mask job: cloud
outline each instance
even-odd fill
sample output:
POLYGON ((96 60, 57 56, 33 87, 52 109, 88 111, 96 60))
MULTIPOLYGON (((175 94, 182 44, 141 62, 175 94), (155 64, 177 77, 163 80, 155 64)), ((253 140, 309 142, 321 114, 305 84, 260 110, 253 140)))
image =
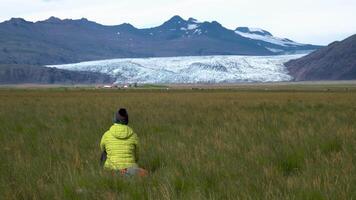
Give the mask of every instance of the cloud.
POLYGON ((57 1, 59 0, 41 0, 45 2, 57 1))

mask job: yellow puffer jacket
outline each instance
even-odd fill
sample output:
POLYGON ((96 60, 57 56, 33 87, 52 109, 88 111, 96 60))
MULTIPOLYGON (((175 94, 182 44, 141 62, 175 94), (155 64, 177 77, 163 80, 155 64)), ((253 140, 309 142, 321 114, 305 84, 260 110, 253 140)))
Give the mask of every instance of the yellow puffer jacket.
POLYGON ((132 129, 126 125, 119 124, 115 124, 106 132, 103 135, 100 143, 100 147, 102 151, 106 150, 107 154, 107 159, 104 166, 107 169, 118 170, 137 166, 136 161, 137 163, 138 157, 138 138, 136 133, 134 133, 132 129))

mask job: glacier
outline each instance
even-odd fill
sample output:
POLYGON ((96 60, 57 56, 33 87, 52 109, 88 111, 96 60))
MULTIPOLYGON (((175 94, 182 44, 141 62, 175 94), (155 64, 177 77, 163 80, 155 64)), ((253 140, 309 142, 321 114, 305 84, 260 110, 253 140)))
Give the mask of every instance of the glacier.
POLYGON ((298 59, 306 54, 298 54, 296 55, 266 56, 201 56, 145 58, 125 58, 105 60, 92 61, 69 64, 55 65, 50 65, 46 66, 69 70, 78 71, 85 71, 98 72, 110 75, 115 78, 117 84, 123 83, 127 83, 180 84, 203 83, 230 83, 253 82, 274 82, 291 81, 292 78, 283 64, 292 59, 298 59))

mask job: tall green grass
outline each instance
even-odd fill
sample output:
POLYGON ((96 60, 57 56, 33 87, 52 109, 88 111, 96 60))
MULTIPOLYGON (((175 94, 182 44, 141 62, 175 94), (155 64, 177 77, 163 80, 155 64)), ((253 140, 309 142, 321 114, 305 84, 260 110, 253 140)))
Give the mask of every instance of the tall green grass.
POLYGON ((7 199, 352 199, 356 198, 356 93, 349 91, 337 92, 239 91, 219 90, 199 91, 177 90, 132 91, 92 90, 0 90, 0 199, 7 199), (124 178, 110 172, 104 171, 99 167, 99 142, 102 135, 111 125, 114 112, 118 107, 127 107, 130 117, 130 124, 140 137, 140 165, 150 171, 150 176, 146 178, 124 178))

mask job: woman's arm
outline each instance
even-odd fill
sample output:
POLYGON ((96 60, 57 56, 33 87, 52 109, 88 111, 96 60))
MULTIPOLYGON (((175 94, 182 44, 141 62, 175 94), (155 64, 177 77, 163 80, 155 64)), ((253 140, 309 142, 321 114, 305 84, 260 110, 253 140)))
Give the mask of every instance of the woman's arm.
POLYGON ((105 147, 105 142, 106 134, 105 132, 101 139, 100 144, 100 148, 102 152, 106 150, 105 147))

